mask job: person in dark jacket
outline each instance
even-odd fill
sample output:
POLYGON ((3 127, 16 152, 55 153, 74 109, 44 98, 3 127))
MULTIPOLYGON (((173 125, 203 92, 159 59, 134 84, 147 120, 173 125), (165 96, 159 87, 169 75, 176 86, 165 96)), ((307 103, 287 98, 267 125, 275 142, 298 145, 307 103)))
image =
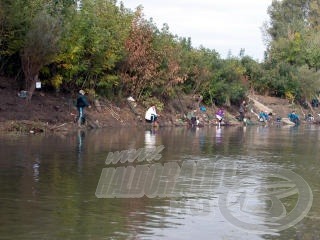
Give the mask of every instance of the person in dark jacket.
POLYGON ((78 112, 77 121, 79 126, 82 126, 80 125, 85 123, 84 107, 90 107, 90 105, 87 100, 84 90, 80 90, 77 99, 76 105, 78 112))
POLYGON ((240 113, 239 119, 240 121, 244 121, 246 109, 246 103, 247 102, 243 101, 240 106, 239 111, 239 115, 240 113))

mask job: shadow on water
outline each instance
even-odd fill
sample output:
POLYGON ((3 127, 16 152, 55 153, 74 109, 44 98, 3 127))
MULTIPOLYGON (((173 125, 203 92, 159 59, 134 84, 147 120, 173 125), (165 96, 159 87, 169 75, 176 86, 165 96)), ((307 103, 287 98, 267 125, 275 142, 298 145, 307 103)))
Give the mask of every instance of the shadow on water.
POLYGON ((1 136, 0 141, 0 193, 0 236, 5 239, 217 239, 317 239, 320 209, 316 203, 319 199, 319 149, 320 129, 316 126, 281 127, 273 126, 251 126, 247 127, 162 128, 149 130, 124 128, 89 131, 80 130, 65 137, 49 136, 1 136), (128 155, 121 155, 117 161, 106 163, 109 154, 125 154, 124 150, 136 151, 138 157, 130 161, 128 155), (159 153, 152 155, 157 148, 159 153), (149 153, 146 157, 141 153, 149 153))

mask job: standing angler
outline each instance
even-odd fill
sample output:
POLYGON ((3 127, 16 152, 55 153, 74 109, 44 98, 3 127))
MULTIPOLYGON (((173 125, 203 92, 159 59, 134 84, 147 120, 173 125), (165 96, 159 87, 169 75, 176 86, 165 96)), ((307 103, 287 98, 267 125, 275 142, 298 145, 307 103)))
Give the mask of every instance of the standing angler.
POLYGON ((90 107, 90 104, 89 104, 85 95, 85 91, 84 90, 80 90, 79 93, 77 100, 76 106, 78 111, 77 122, 78 122, 78 126, 80 126, 85 123, 85 119, 84 110, 85 107, 90 107))

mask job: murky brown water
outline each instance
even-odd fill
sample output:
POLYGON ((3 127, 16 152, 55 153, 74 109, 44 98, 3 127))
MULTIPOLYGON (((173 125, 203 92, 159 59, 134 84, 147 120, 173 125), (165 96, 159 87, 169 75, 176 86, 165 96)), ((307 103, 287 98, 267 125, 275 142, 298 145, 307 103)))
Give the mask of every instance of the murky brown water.
POLYGON ((286 239, 320 239, 320 193, 320 166, 319 151, 320 128, 316 126, 284 127, 255 127, 240 127, 191 129, 183 128, 165 128, 154 131, 139 129, 108 129, 88 132, 80 131, 64 138, 49 136, 0 136, 0 239, 286 239), (163 145, 159 159, 126 161, 125 157, 115 163, 105 164, 108 154, 113 152, 132 149, 149 151, 163 145))

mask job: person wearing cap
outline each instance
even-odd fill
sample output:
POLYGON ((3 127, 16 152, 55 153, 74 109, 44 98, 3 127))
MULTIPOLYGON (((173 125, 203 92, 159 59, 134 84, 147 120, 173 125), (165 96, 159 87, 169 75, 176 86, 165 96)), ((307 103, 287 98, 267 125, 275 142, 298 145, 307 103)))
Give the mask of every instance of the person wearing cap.
POLYGON ((89 104, 85 95, 85 91, 84 90, 80 90, 78 95, 76 105, 78 112, 77 121, 79 126, 82 126, 80 125, 85 123, 84 107, 90 107, 90 104, 89 104))

